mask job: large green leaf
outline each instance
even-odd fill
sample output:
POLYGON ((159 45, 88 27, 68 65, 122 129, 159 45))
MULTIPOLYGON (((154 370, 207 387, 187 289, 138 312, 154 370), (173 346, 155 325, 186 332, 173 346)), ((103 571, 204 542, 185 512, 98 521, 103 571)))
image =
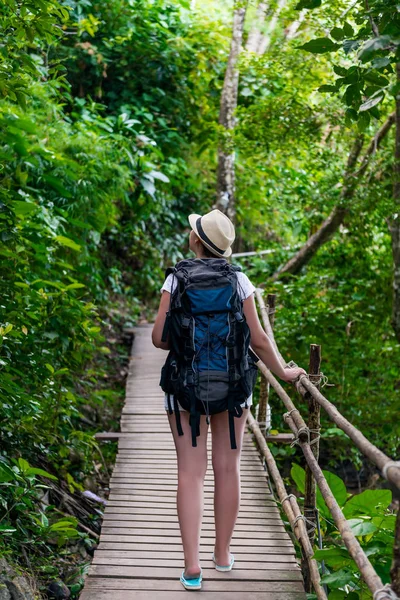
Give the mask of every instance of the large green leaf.
POLYGON ((322 5, 322 0, 300 0, 296 6, 295 5, 295 10, 312 9, 317 8, 322 5))
POLYGON ((379 514, 389 506, 392 500, 392 492, 389 490, 366 490, 360 494, 355 495, 348 499, 343 509, 343 512, 346 518, 347 518, 359 515, 368 515, 373 516, 379 514))
POLYGON ((366 62, 372 58, 377 51, 382 51, 382 50, 390 48, 392 41, 391 37, 388 35, 383 35, 366 41, 363 45, 359 52, 358 56, 362 62, 366 62))
POLYGON ((295 483, 298 490, 303 494, 304 494, 305 488, 305 471, 303 468, 296 464, 292 464, 291 471, 290 473, 292 478, 295 483))
POLYGON ((25 475, 31 475, 35 474, 36 475, 40 475, 53 480, 58 481, 57 477, 40 468, 31 467, 26 471, 25 475))
POLYGON ((378 104, 383 100, 384 96, 384 94, 380 95, 375 97, 376 98, 371 98, 366 101, 360 105, 359 110, 361 112, 366 111, 372 108, 378 104))
MULTIPOLYGON (((347 491, 343 481, 338 476, 331 472, 323 469, 323 473, 331 490, 334 497, 341 507, 346 502, 347 496, 347 491)), ((327 506, 319 489, 317 489, 317 506, 323 515, 330 518, 331 514, 327 506)))
MULTIPOLYGON (((347 493, 346 488, 342 480, 332 472, 323 469, 323 473, 331 490, 333 495, 338 502, 339 506, 343 506, 347 498, 347 493)), ((305 470, 297 464, 292 464, 291 472, 291 476, 299 491, 304 495, 305 489, 305 470)), ((324 500, 319 488, 317 488, 317 507, 326 518, 332 516, 324 500)))
POLYGON ((348 552, 346 548, 334 547, 331 548, 319 549, 314 552, 314 558, 319 561, 324 561, 327 566, 334 568, 341 568, 345 566, 348 566, 354 562, 348 552))
POLYGON ((60 179, 50 174, 44 174, 43 179, 56 191, 63 197, 67 198, 71 198, 72 196, 71 192, 65 188, 65 186, 61 183, 60 179))
POLYGON ((299 48, 315 54, 321 54, 329 52, 335 51, 341 47, 339 44, 335 44, 331 39, 327 38, 317 38, 308 42, 303 45, 298 47, 299 48))
POLYGON ((2 462, 0 464, 0 482, 3 483, 12 481, 16 479, 17 479, 17 475, 9 466, 2 462))
POLYGON ((12 205, 14 211, 16 215, 20 217, 24 217, 26 215, 30 215, 36 211, 38 206, 34 203, 26 201, 14 201, 12 205))
POLYGON ((382 516, 376 516, 372 518, 372 521, 377 527, 379 529, 387 530, 393 533, 394 533, 396 522, 396 515, 384 515, 382 516))
POLYGON ((377 527, 372 521, 359 518, 355 518, 350 520, 349 518, 348 523, 354 535, 358 537, 360 536, 369 535, 377 531, 377 527))
POLYGON ((345 569, 341 569, 337 571, 326 575, 321 578, 321 582, 328 585, 333 588, 339 588, 349 583, 353 580, 354 576, 353 574, 345 569))
POLYGON ((59 243, 64 246, 68 247, 74 250, 79 251, 81 250, 81 246, 69 238, 65 236, 59 235, 57 235, 54 239, 59 243))

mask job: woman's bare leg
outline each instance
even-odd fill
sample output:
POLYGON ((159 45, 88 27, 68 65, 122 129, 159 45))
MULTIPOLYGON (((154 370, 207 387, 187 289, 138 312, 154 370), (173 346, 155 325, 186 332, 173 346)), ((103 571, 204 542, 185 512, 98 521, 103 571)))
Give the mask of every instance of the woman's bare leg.
POLYGON ((228 412, 211 415, 212 449, 212 461, 215 482, 214 499, 215 529, 216 533, 215 546, 215 558, 218 565, 228 565, 230 561, 230 552, 229 547, 240 505, 240 461, 243 436, 249 409, 244 407, 242 417, 234 417, 236 445, 238 449, 232 450, 230 444, 228 412))
POLYGON ((185 577, 190 578, 198 577, 200 573, 199 548, 201 527, 203 512, 203 490, 204 480, 207 468, 207 442, 208 424, 202 414, 200 424, 200 436, 196 438, 198 447, 192 447, 191 430, 189 424, 189 413, 181 410, 181 423, 184 435, 180 437, 177 432, 175 414, 170 415, 167 413, 177 452, 178 474, 177 509, 185 560, 185 577))

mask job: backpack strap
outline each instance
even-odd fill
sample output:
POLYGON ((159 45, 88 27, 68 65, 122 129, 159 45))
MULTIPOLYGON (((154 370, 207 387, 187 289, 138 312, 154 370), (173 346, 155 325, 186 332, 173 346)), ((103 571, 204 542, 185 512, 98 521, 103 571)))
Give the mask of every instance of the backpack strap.
POLYGON ((200 435, 200 415, 199 411, 196 411, 196 398, 194 388, 194 386, 188 386, 188 390, 190 399, 190 413, 189 422, 191 429, 192 443, 192 447, 197 447, 197 442, 196 437, 200 435))
POLYGON ((167 400, 168 410, 169 414, 172 414, 173 412, 171 404, 170 392, 168 390, 167 395, 167 400))
POLYGON ((178 406, 178 401, 175 394, 174 395, 174 409, 176 422, 178 434, 180 436, 184 435, 181 424, 180 414, 180 410, 178 406))
MULTIPOLYGON (((170 297, 169 308, 167 314, 166 312, 166 316, 162 333, 161 340, 163 342, 167 342, 168 335, 170 327, 170 320, 172 301, 172 293, 170 295, 170 297)), ((165 278, 167 278, 171 273, 173 276, 171 288, 171 291, 172 292, 172 285, 173 287, 174 278, 176 271, 176 267, 168 267, 165 271, 165 278)))
POLYGON ((235 437, 234 414, 234 408, 232 394, 229 394, 228 399, 228 411, 229 429, 230 439, 231 449, 237 449, 236 441, 235 437))

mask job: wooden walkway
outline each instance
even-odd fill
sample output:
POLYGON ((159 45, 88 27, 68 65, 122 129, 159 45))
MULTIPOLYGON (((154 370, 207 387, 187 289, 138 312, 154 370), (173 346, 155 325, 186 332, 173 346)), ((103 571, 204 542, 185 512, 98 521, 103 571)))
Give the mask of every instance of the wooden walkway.
MULTIPOLYGON (((206 594, 208 600, 306 600, 303 584, 291 539, 285 531, 280 515, 268 486, 267 478, 249 432, 245 433, 241 465, 242 496, 241 507, 231 545, 236 560, 233 570, 227 573, 216 572, 211 561, 214 540, 213 499, 213 478, 210 455, 205 484, 205 504, 202 530, 200 555, 203 572, 202 591, 186 591, 178 580, 183 568, 183 555, 176 509, 176 494, 177 474, 175 450, 163 404, 163 393, 159 385, 160 370, 167 352, 154 348, 151 342, 151 326, 136 327, 126 392, 126 400, 122 414, 118 453, 110 485, 110 495, 105 511, 99 545, 95 552, 80 600, 183 600, 197 594, 206 594)), ((208 445, 211 450, 211 429, 208 438, 208 445)))

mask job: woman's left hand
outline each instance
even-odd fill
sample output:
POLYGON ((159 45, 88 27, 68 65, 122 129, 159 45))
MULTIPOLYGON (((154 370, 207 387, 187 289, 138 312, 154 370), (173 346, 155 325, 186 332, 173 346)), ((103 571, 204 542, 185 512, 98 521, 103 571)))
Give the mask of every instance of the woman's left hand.
POLYGON ((301 374, 307 375, 307 373, 303 368, 299 367, 289 368, 291 367, 287 367, 284 370, 284 375, 280 378, 284 381, 289 382, 296 380, 301 374))

